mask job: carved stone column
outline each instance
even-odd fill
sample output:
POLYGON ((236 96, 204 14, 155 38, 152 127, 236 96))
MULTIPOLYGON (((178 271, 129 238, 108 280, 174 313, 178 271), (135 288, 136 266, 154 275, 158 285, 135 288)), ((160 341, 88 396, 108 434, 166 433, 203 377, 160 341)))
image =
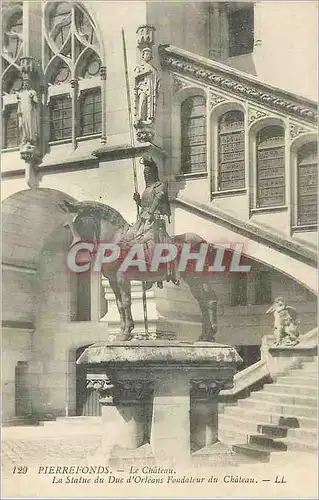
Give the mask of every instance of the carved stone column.
POLYGON ((125 423, 123 427, 123 433, 119 444, 124 448, 135 449, 142 445, 144 443, 147 426, 147 409, 150 403, 150 394, 152 386, 149 381, 131 380, 122 380, 116 382, 116 404, 117 410, 125 423))
POLYGON ((135 449, 142 445, 145 439, 148 409, 150 402, 150 396, 152 387, 151 383, 145 380, 132 379, 124 380, 118 380, 114 373, 110 374, 102 373, 87 373, 87 389, 93 389, 99 392, 99 400, 102 406, 102 420, 104 427, 102 448, 111 450, 115 444, 125 449, 135 449))
POLYGON ((114 386, 109 377, 106 373, 87 373, 86 380, 87 380, 86 387, 87 391, 92 389, 99 392, 99 400, 102 405, 113 405, 114 403, 113 399, 113 394, 114 386))
POLYGON ((70 82, 72 99, 72 124, 74 124, 72 127, 72 146, 73 150, 75 150, 77 146, 77 139, 78 129, 75 125, 77 122, 77 112, 78 100, 77 102, 78 96, 78 80, 73 78, 70 82))
POLYGON ((101 66, 100 70, 101 84, 102 114, 102 127, 101 142, 102 144, 106 144, 107 140, 106 121, 106 81, 107 75, 106 66, 101 66))
POLYGON ((212 379, 205 378, 201 379, 195 379, 191 380, 190 385, 191 408, 190 415, 190 424, 191 440, 194 448, 200 449, 204 447, 209 447, 218 441, 218 395, 221 390, 232 385, 231 380, 228 382, 224 379, 212 379))

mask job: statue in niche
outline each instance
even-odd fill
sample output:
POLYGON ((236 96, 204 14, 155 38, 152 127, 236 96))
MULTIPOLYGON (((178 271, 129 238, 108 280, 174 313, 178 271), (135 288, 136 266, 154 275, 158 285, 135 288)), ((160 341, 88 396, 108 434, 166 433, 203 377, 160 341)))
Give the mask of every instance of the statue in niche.
POLYGON ((31 88, 29 83, 26 83, 24 90, 21 91, 18 96, 18 110, 19 124, 22 140, 22 145, 25 146, 29 145, 33 146, 37 146, 39 138, 39 125, 38 102, 37 92, 31 88))
POLYGON ((297 312, 295 308, 286 305, 285 300, 281 297, 277 297, 271 306, 267 311, 267 313, 273 312, 274 316, 274 331, 275 339, 274 346, 296 346, 299 342, 299 321, 297 318, 297 312))
POLYGON ((135 123, 134 125, 136 129, 143 128, 143 126, 152 126, 155 121, 156 110, 158 93, 160 81, 158 71, 150 62, 152 59, 152 51, 148 46, 142 50, 141 56, 142 58, 141 64, 134 69, 135 79, 135 123))

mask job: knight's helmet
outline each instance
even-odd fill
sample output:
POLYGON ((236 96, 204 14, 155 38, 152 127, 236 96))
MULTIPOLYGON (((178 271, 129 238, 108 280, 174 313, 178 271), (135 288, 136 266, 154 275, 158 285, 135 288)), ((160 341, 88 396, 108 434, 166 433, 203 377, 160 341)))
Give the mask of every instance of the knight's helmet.
POLYGON ((140 163, 144 165, 144 169, 148 168, 149 169, 153 172, 154 176, 155 179, 156 177, 156 180, 159 180, 158 168, 156 163, 151 156, 145 155, 140 159, 140 163))

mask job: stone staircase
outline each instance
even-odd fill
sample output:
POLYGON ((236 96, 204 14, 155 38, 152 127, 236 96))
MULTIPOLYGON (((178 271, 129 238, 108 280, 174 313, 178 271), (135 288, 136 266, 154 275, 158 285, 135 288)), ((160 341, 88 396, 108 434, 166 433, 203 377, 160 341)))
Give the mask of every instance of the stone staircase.
POLYGON ((287 451, 317 453, 317 406, 318 376, 317 357, 312 357, 299 368, 290 369, 287 375, 278 377, 275 382, 265 384, 262 389, 251 393, 249 397, 238 400, 237 404, 230 406, 226 406, 223 413, 219 415, 219 440, 223 443, 230 445, 235 452, 263 460, 269 460, 270 454, 277 451, 287 451))

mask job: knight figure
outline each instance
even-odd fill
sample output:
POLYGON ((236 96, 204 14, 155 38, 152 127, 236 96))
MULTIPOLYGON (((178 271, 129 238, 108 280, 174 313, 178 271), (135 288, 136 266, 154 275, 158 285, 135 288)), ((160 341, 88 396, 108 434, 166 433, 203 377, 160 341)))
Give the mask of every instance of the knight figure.
POLYGON ((141 196, 135 191, 133 198, 139 209, 139 211, 136 223, 132 226, 124 236, 124 241, 130 242, 130 244, 139 243, 152 242, 157 243, 171 240, 166 231, 166 218, 170 221, 171 212, 169 203, 167 183, 159 181, 157 163, 150 157, 146 156, 140 160, 144 165, 144 171, 145 189, 141 196))
MULTIPOLYGON (((137 222, 133 224, 124 235, 122 234, 119 242, 121 245, 130 246, 137 243, 142 243, 145 247, 146 253, 151 255, 154 249, 154 245, 158 243, 169 243, 171 239, 166 230, 166 220, 170 222, 171 211, 169 200, 167 183, 159 180, 158 169, 157 165, 151 156, 145 156, 140 160, 144 167, 144 172, 145 188, 141 196, 136 191, 132 197, 138 208, 137 222)), ((180 283, 176 278, 174 267, 168 264, 167 271, 167 281, 171 281, 176 284, 180 283)), ((158 281, 158 286, 162 289, 162 283, 158 281)))

